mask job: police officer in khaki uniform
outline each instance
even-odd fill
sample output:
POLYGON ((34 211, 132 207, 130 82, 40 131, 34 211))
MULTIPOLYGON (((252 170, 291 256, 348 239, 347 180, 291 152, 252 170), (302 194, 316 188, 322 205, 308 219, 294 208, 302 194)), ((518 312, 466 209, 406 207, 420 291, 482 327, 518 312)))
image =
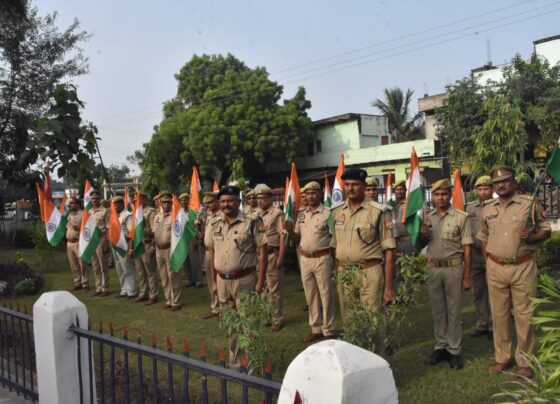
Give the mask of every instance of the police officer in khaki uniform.
POLYGON ((283 325, 283 270, 285 255, 285 244, 282 238, 283 232, 284 213, 273 204, 272 192, 271 188, 264 184, 259 184, 255 189, 257 200, 259 207, 258 214, 261 218, 264 224, 266 231, 267 243, 268 263, 266 275, 266 283, 270 302, 274 308, 272 325, 271 330, 275 332, 279 331, 283 325))
POLYGON ((154 240, 156 247, 156 261, 166 301, 166 307, 173 311, 181 310, 180 298, 181 294, 180 272, 174 272, 170 266, 170 257, 171 235, 172 225, 171 216, 172 194, 166 191, 161 191, 159 200, 161 205, 161 211, 155 215, 153 226, 154 232, 154 240))
POLYGON ((485 203, 492 199, 492 185, 490 176, 481 176, 475 183, 475 191, 478 199, 467 204, 466 211, 469 217, 473 237, 472 258, 472 269, 473 291, 474 303, 477 316, 477 322, 474 331, 470 333, 470 337, 479 337, 486 334, 490 340, 492 337, 492 321, 488 296, 488 289, 486 279, 486 266, 485 259, 482 254, 482 243, 476 237, 480 229, 480 225, 482 220, 482 210, 485 203))
POLYGON ((460 356, 462 331, 461 326, 461 300, 463 289, 468 290, 471 286, 472 234, 467 214, 451 207, 451 191, 452 185, 448 179, 443 179, 434 183, 431 189, 433 202, 436 208, 426 214, 421 230, 421 241, 423 245, 427 245, 427 288, 430 299, 434 321, 434 331, 436 343, 433 353, 425 362, 429 365, 434 365, 444 360, 448 360, 451 369, 458 370, 464 367, 460 356))
POLYGON ((258 207, 257 197, 254 190, 250 189, 248 189, 246 193, 246 205, 243 210, 244 213, 248 215, 257 215, 258 207))
MULTIPOLYGON (((208 251, 208 260, 212 293, 217 294, 221 308, 225 307, 232 300, 237 308, 242 304, 241 292, 248 291, 262 292, 267 269, 267 248, 265 230, 261 217, 250 217, 240 210, 240 189, 235 186, 228 186, 221 189, 218 194, 221 212, 208 223, 205 233, 205 244, 208 251), (259 267, 256 272, 257 258, 259 267)), ((230 361, 233 369, 239 367, 240 357, 235 336, 230 341, 230 361)))
MULTIPOLYGON (((217 192, 204 192, 203 201, 205 208, 201 217, 200 231, 204 237, 207 226, 217 218, 220 212, 220 206, 217 192)), ((210 312, 202 317, 204 319, 209 319, 218 316, 219 312, 219 302, 217 294, 212 292, 212 284, 208 261, 208 252, 205 248, 204 258, 202 267, 205 274, 210 296, 210 312)))
POLYGON ((396 254, 397 256, 408 255, 412 255, 415 253, 414 248, 410 240, 409 234, 405 224, 402 223, 402 218, 404 213, 406 202, 406 180, 395 181, 393 187, 393 191, 395 195, 395 199, 393 209, 393 214, 395 222, 395 234, 397 243, 396 254))
MULTIPOLYGON (((194 237, 189 247, 189 252, 184 264, 185 273, 187 277, 187 282, 186 287, 202 287, 202 264, 199 253, 203 250, 203 246, 200 245, 200 238, 194 237)), ((188 214, 189 208, 190 194, 186 192, 180 195, 178 199, 184 211, 188 214)), ((198 218, 195 223, 198 224, 198 218)))
POLYGON ((88 291, 89 289, 88 276, 88 270, 87 263, 82 260, 79 255, 79 243, 80 229, 83 212, 80 206, 80 202, 76 197, 71 197, 69 203, 69 210, 66 227, 67 255, 69 260, 70 268, 73 274, 74 290, 81 290, 88 291))
MULTIPOLYGON (((135 259, 135 266, 139 296, 132 302, 142 302, 146 301, 145 305, 150 306, 157 302, 158 291, 159 287, 156 270, 155 249, 153 243, 153 226, 156 213, 155 208, 149 206, 149 199, 148 195, 144 193, 140 193, 141 201, 143 210, 144 226, 144 253, 139 257, 135 259)), ((133 200, 136 204, 136 193, 133 200)))
POLYGON ((94 218, 101 235, 101 239, 97 248, 91 258, 91 262, 95 277, 96 291, 92 296, 97 296, 104 297, 109 295, 109 277, 107 257, 107 251, 110 252, 108 244, 107 233, 109 224, 110 216, 109 210, 101 206, 100 192, 95 190, 90 193, 92 207, 90 213, 94 218))
POLYGON ((330 216, 330 210, 321 204, 321 188, 318 182, 310 182, 305 187, 305 193, 308 204, 306 208, 299 213, 294 229, 293 222, 285 221, 284 226, 291 239, 300 245, 301 261, 301 277, 309 310, 309 324, 312 332, 302 340, 306 342, 311 342, 324 338, 333 338, 335 334, 334 317, 335 312, 334 303, 334 288, 332 278, 332 271, 333 261, 330 249, 331 236, 328 224, 328 220, 330 216))
MULTIPOLYGON (((360 298, 366 309, 377 310, 379 306, 379 289, 383 284, 382 300, 383 304, 389 304, 394 296, 393 286, 394 252, 396 245, 393 233, 393 220, 387 206, 371 200, 365 194, 367 172, 363 169, 355 168, 346 169, 341 177, 344 183, 344 193, 347 199, 332 211, 334 226, 331 247, 335 249, 335 272, 344 270, 347 265, 356 265, 365 271, 361 281, 360 298)), ((344 302, 345 298, 341 287, 339 287, 339 297, 343 322, 345 313, 344 302)))
POLYGON ((501 373, 511 366, 512 349, 512 341, 510 333, 510 318, 512 305, 517 337, 517 347, 515 353, 515 360, 517 364, 517 375, 531 377, 531 372, 523 353, 531 353, 534 347, 532 319, 533 309, 531 298, 535 296, 535 286, 537 279, 537 269, 533 254, 544 240, 550 237, 551 229, 544 217, 542 205, 529 196, 521 195, 516 192, 517 186, 514 176, 514 168, 503 166, 493 170, 492 175, 493 189, 499 196, 483 207, 481 227, 477 237, 482 243, 483 256, 486 256, 486 269, 489 297, 493 322, 493 335, 496 363, 489 369, 491 373, 501 373))
POLYGON ((377 178, 370 177, 366 177, 366 196, 371 200, 377 202, 378 200, 378 194, 379 182, 377 178))

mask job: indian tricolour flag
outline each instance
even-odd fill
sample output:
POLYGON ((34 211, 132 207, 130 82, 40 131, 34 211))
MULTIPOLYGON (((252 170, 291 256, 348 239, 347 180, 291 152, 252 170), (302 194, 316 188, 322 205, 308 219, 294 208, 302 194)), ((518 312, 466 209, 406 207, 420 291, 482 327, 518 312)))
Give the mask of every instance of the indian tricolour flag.
POLYGON ((341 177, 345 169, 344 162, 344 156, 345 155, 341 154, 338 167, 336 174, 332 192, 332 206, 335 207, 343 203, 344 199, 343 186, 343 182, 341 177))
MULTIPOLYGON (((289 221, 294 222, 298 212, 300 206, 301 200, 301 194, 299 184, 299 180, 297 174, 296 167, 294 162, 292 162, 290 179, 288 185, 287 191, 285 197, 285 205, 284 207, 285 219, 289 221)), ((288 236, 286 233, 286 244, 288 241, 288 236)))
POLYGON ((45 224, 47 240, 53 246, 57 246, 65 235, 67 221, 67 217, 58 209, 56 207, 53 201, 48 199, 45 195, 39 184, 36 184, 42 220, 45 224))
POLYGON ((84 205, 84 209, 89 211, 92 207, 91 198, 91 193, 94 190, 90 182, 86 178, 85 184, 84 195, 83 199, 84 205))
POLYGON ((193 166, 190 190, 189 209, 191 209, 198 213, 201 209, 202 193, 202 189, 199 177, 197 168, 193 166))
POLYGON ((463 190, 461 178, 459 169, 454 170, 454 184, 453 188, 452 195, 451 205, 456 209, 463 211, 465 211, 465 198, 463 190))
POLYGON ((387 181, 385 187, 385 204, 392 207, 394 206, 393 192, 392 185, 392 174, 390 171, 388 174, 387 181))
MULTIPOLYGON (((193 239, 196 235, 196 229, 194 225, 194 221, 197 215, 190 207, 187 213, 181 206, 176 196, 173 196, 172 213, 172 226, 171 237, 170 260, 171 269, 175 272, 179 272, 188 255, 190 246, 193 239)), ((191 193, 191 201, 193 195, 191 193)))
POLYGON ((119 214, 117 213, 115 205, 113 201, 111 201, 110 212, 110 217, 108 233, 108 237, 112 247, 119 255, 123 257, 126 255, 128 248, 124 233, 122 230, 119 218, 119 214))
POLYGON ((214 180, 213 185, 213 192, 219 192, 219 186, 216 180, 215 182, 214 180))
POLYGON ((136 192, 136 202, 133 210, 131 226, 131 235, 133 254, 134 258, 138 258, 143 255, 145 251, 144 240, 144 232, 145 226, 143 210, 142 199, 140 192, 136 192))
POLYGON ((423 208, 425 199, 421 181, 419 162, 415 149, 413 147, 411 158, 411 173, 408 184, 405 208, 403 212, 402 223, 406 224, 407 230, 411 238, 411 242, 416 249, 420 251, 420 231, 423 221, 423 208))
POLYGON ((81 259, 85 261, 89 261, 99 244, 101 239, 101 234, 94 217, 90 215, 88 210, 84 209, 82 218, 79 241, 79 254, 81 259))
MULTIPOLYGON (((331 189, 329 181, 327 176, 325 173, 324 182, 324 188, 323 205, 328 208, 332 207, 332 202, 331 189)), ((332 217, 330 214, 327 223, 328 227, 332 234, 333 228, 333 222, 332 217)))

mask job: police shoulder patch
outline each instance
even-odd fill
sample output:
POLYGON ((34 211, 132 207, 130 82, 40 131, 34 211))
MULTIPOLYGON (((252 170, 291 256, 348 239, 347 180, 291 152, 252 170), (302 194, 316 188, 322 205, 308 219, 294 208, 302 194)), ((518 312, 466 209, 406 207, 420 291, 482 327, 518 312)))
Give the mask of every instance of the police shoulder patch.
POLYGON ((468 217, 468 213, 467 212, 456 209, 456 212, 461 215, 466 217, 467 215, 468 217))
POLYGON ((484 207, 485 206, 495 201, 496 199, 494 198, 490 198, 492 199, 485 200, 483 203, 484 207))
POLYGON ((519 194, 517 195, 522 199, 530 201, 534 200, 533 199, 533 197, 529 195, 519 194))
POLYGON ((385 227, 388 229, 393 229, 394 225, 393 221, 391 218, 390 220, 386 220, 385 223, 385 227))

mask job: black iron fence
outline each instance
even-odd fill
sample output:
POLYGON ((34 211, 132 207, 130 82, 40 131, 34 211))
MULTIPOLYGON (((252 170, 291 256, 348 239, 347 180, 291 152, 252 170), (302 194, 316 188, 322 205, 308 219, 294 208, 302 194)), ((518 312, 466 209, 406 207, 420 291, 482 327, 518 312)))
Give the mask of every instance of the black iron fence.
POLYGON ((173 352, 173 343, 168 337, 166 341, 167 350, 157 349, 157 339, 155 335, 150 336, 150 345, 144 345, 140 333, 136 334, 135 341, 129 340, 128 329, 123 328, 123 338, 115 337, 113 329, 110 324, 108 334, 103 332, 103 324, 100 323, 98 332, 74 326, 69 329, 76 334, 78 350, 83 349, 83 339, 87 339, 88 363, 81 363, 81 352, 78 352, 78 365, 80 369, 87 365, 89 376, 88 380, 79 380, 81 401, 93 401, 93 390, 97 390, 97 402, 102 403, 163 403, 205 403, 214 402, 227 403, 272 402, 279 394, 281 383, 272 380, 272 368, 267 361, 263 378, 247 374, 246 359, 242 360, 241 372, 226 368, 226 360, 224 350, 220 352, 218 364, 207 363, 204 346, 199 347, 199 360, 191 358, 188 344, 184 341, 180 353, 173 352), (90 397, 84 397, 84 391, 89 391, 90 397))
POLYGON ((539 188, 538 197, 546 212, 547 218, 560 218, 560 204, 559 189, 557 184, 551 183, 544 183, 539 188))
POLYGON ((11 302, 7 307, 0 306, 0 386, 16 392, 17 394, 33 401, 37 401, 38 397, 36 377, 36 369, 35 352, 33 332, 33 319, 31 315, 27 314, 27 308, 24 308, 24 312, 21 312, 19 305, 14 308, 11 302))

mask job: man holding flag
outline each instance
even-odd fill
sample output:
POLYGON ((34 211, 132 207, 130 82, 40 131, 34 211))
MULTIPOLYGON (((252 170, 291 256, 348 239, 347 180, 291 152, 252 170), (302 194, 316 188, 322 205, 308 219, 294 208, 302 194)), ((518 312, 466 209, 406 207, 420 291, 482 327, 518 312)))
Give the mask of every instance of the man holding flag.
POLYGON ((132 302, 142 302, 146 301, 145 305, 149 306, 157 303, 158 291, 158 282, 156 270, 155 253, 153 242, 153 225, 156 214, 155 208, 149 206, 149 198, 147 194, 141 192, 137 192, 134 197, 134 219, 133 228, 130 233, 133 234, 132 247, 130 252, 135 259, 135 266, 139 296, 132 302))
MULTIPOLYGON (((366 197, 365 193, 367 172, 358 168, 347 168, 341 176, 344 186, 344 193, 347 199, 339 206, 332 211, 333 225, 334 229, 330 247, 335 248, 335 271, 344 271, 347 266, 357 266, 364 271, 360 289, 360 299, 366 308, 374 311, 379 308, 381 299, 384 305, 389 304, 394 297, 393 286, 394 252, 396 245, 393 233, 393 219, 387 206, 366 197), (382 299, 379 298, 379 288, 383 285, 382 299)), ((339 297, 343 322, 345 315, 345 296, 339 287, 339 297)))
POLYGON ((79 243, 80 229, 83 212, 81 208, 79 199, 72 197, 69 200, 69 212, 67 217, 68 219, 66 227, 67 253, 71 269, 74 276, 74 290, 80 290, 89 291, 88 274, 88 264, 80 258, 79 251, 79 243))
POLYGON ((125 207, 125 202, 123 197, 119 196, 115 196, 112 200, 109 235, 112 246, 116 272, 118 276, 121 289, 119 297, 123 297, 133 298, 137 297, 135 274, 133 262, 128 253, 129 238, 131 227, 132 215, 125 207))
MULTIPOLYGON (((512 351, 512 339, 510 333, 511 307, 513 310, 517 340, 517 347, 515 351, 515 361, 517 365, 517 375, 525 377, 533 376, 525 354, 531 353, 534 347, 533 326, 531 322, 533 313, 533 304, 531 300, 536 294, 537 270, 534 254, 544 240, 550 237, 551 229, 544 217, 544 210, 535 197, 518 194, 515 178, 515 171, 512 167, 502 166, 494 169, 491 173, 493 189, 499 197, 484 205, 482 212, 482 220, 478 238, 482 243, 483 254, 486 258, 486 269, 489 297, 493 323, 493 335, 496 363, 489 369, 490 373, 501 373, 511 367, 512 351)), ((547 167, 549 171, 554 161, 554 154, 547 167)), ((559 179, 560 172, 553 171, 559 179)))
POLYGON ((171 211, 173 195, 166 191, 161 191, 159 200, 161 207, 161 211, 155 216, 153 226, 154 236, 154 240, 156 247, 156 261, 166 301, 166 307, 172 311, 176 311, 181 309, 180 299, 181 295, 180 275, 180 271, 173 271, 170 265, 171 233, 173 225, 171 211))
POLYGON ((100 192, 96 190, 92 190, 90 193, 90 200, 93 207, 89 213, 93 218, 100 233, 100 240, 95 250, 95 252, 91 257, 91 262, 96 280, 96 291, 94 295, 104 297, 109 295, 109 280, 108 263, 106 257, 106 253, 108 250, 108 245, 107 232, 109 227, 110 215, 109 210, 101 206, 100 192))

